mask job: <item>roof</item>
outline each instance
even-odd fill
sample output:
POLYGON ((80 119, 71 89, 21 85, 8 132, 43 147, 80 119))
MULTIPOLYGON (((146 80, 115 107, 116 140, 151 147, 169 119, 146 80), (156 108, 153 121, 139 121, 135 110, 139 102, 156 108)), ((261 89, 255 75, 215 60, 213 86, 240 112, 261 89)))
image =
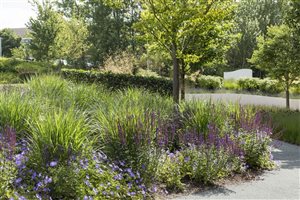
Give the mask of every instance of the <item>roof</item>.
POLYGON ((29 29, 27 28, 9 28, 14 32, 20 37, 25 37, 26 33, 30 32, 29 31, 29 29))

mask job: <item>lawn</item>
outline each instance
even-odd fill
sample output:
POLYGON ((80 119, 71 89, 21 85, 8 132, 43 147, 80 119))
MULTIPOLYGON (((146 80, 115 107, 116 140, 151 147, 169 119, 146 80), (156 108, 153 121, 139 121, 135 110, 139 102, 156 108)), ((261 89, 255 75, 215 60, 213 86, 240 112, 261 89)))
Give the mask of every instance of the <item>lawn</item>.
POLYGON ((175 192, 184 190, 186 182, 197 183, 200 187, 236 174, 243 174, 250 170, 272 169, 275 165, 272 159, 270 150, 271 136, 272 132, 268 124, 264 122, 263 112, 257 111, 252 107, 242 107, 238 105, 213 104, 212 102, 187 102, 174 106, 171 98, 141 89, 127 89, 112 91, 93 84, 76 84, 56 76, 42 76, 30 80, 23 89, 2 90, 0 94, 0 180, 0 196, 5 198, 36 199, 154 199, 157 192, 175 192))

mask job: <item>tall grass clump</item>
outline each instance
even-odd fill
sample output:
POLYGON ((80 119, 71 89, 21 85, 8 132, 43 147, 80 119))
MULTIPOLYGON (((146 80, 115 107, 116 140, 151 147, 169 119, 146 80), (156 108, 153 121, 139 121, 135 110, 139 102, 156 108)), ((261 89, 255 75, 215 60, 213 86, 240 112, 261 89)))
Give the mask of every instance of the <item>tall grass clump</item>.
POLYGON ((2 127, 9 126, 14 128, 19 133, 23 133, 26 129, 27 125, 26 123, 26 119, 28 119, 36 115, 39 111, 40 105, 38 104, 33 100, 27 97, 25 93, 21 94, 20 93, 22 92, 18 91, 7 92, 1 93, 0 94, 0 127, 2 127))
POLYGON ((66 111, 59 109, 39 116, 26 122, 28 123, 30 136, 29 137, 32 153, 33 159, 38 163, 44 164, 44 167, 52 161, 64 162, 68 160, 71 155, 76 155, 84 152, 87 148, 91 147, 94 140, 90 137, 91 131, 89 123, 84 113, 78 112, 73 109, 66 110, 66 111))
POLYGON ((67 100, 68 102, 69 92, 72 87, 72 83, 65 80, 57 76, 52 75, 54 76, 45 76, 35 77, 28 81, 28 87, 30 91, 31 95, 34 95, 34 98, 41 98, 41 100, 45 99, 44 100, 53 105, 57 105, 58 106, 63 105, 67 100))
POLYGON ((182 121, 184 129, 188 130, 192 130, 196 131, 205 135, 205 138, 208 134, 209 126, 212 125, 217 127, 220 131, 220 133, 224 132, 232 128, 232 123, 229 119, 230 115, 238 113, 238 109, 237 105, 224 105, 222 102, 215 104, 210 101, 191 101, 181 105, 182 121))

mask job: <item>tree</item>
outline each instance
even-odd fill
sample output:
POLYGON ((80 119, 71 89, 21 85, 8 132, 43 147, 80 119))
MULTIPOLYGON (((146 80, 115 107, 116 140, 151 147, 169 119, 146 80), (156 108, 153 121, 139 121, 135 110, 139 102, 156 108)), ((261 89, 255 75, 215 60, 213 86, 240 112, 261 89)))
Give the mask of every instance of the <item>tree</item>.
POLYGON ((84 22, 79 19, 73 18, 67 20, 63 19, 61 22, 60 29, 54 41, 53 48, 56 50, 57 58, 62 59, 64 59, 68 61, 68 63, 76 67, 83 67, 85 63, 85 57, 87 52, 90 47, 90 45, 87 40, 88 36, 88 31, 87 27, 84 22))
POLYGON ((132 52, 136 52, 135 32, 131 25, 139 19, 140 8, 137 0, 120 0, 116 1, 112 0, 57 0, 56 3, 58 5, 59 9, 67 18, 76 17, 76 18, 80 17, 87 24, 88 32, 88 40, 92 46, 89 52, 91 54, 92 60, 96 63, 103 64, 106 58, 118 52, 124 51, 128 49, 132 49, 132 52))
POLYGON ((253 52, 257 45, 256 38, 261 35, 264 37, 266 36, 268 26, 275 25, 279 25, 283 23, 284 15, 286 8, 286 1, 270 0, 241 0, 238 2, 238 6, 236 10, 234 20, 236 25, 234 29, 233 28, 233 33, 239 35, 236 40, 236 43, 229 50, 227 54, 228 65, 232 68, 238 69, 241 68, 250 68, 251 64, 247 60, 252 57, 253 52))
POLYGON ((40 3, 34 0, 33 4, 37 7, 37 19, 30 18, 29 22, 27 26, 30 31, 32 40, 30 44, 30 48, 32 51, 33 56, 36 60, 43 61, 49 61, 57 58, 57 52, 55 48, 54 49, 55 40, 61 27, 61 23, 62 17, 54 10, 52 5, 49 0, 47 0, 40 3))
POLYGON ((175 103, 179 103, 180 77, 180 66, 185 66, 190 63, 197 62, 204 58, 204 53, 197 46, 201 47, 202 44, 207 44, 215 38, 209 36, 214 34, 214 28, 216 27, 220 28, 219 24, 223 22, 225 27, 226 21, 232 10, 232 0, 206 0, 202 1, 194 0, 142 0, 141 2, 143 10, 141 14, 141 19, 135 26, 144 33, 148 41, 153 41, 159 44, 167 50, 172 58, 173 66, 173 99, 175 103))
POLYGON ((280 26, 274 26, 269 28, 265 40, 262 36, 258 38, 258 49, 254 51, 253 55, 250 62, 267 71, 271 77, 273 77, 277 79, 285 85, 286 97, 286 107, 289 108, 289 90, 291 85, 296 82, 300 80, 300 72, 299 68, 300 64, 300 36, 294 32, 291 28, 286 25, 282 25, 280 26))
POLYGON ((298 0, 291 0, 289 4, 286 20, 287 24, 297 32, 300 34, 300 1, 298 0))
POLYGON ((87 40, 88 36, 88 30, 85 22, 78 17, 64 18, 62 14, 58 13, 54 8, 52 3, 49 1, 43 1, 42 3, 34 2, 38 9, 38 15, 36 19, 31 18, 28 26, 31 31, 31 36, 32 40, 29 46, 34 58, 37 60, 53 61, 59 59, 63 59, 68 61, 68 64, 75 66, 79 66, 84 65, 85 61, 86 53, 90 47, 90 46, 87 40))
POLYGON ((21 38, 10 29, 4 29, 0 31, 0 36, 2 39, 2 55, 5 57, 11 57, 12 55, 12 49, 17 48, 21 45, 20 44, 21 38))

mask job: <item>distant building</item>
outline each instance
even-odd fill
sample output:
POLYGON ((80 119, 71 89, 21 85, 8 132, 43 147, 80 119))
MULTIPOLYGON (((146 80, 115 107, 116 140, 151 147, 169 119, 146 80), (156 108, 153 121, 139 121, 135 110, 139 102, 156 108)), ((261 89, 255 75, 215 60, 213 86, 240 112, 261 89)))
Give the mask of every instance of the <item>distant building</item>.
POLYGON ((9 28, 14 32, 18 35, 18 36, 22 38, 26 37, 26 34, 29 33, 29 29, 27 28, 9 28))

